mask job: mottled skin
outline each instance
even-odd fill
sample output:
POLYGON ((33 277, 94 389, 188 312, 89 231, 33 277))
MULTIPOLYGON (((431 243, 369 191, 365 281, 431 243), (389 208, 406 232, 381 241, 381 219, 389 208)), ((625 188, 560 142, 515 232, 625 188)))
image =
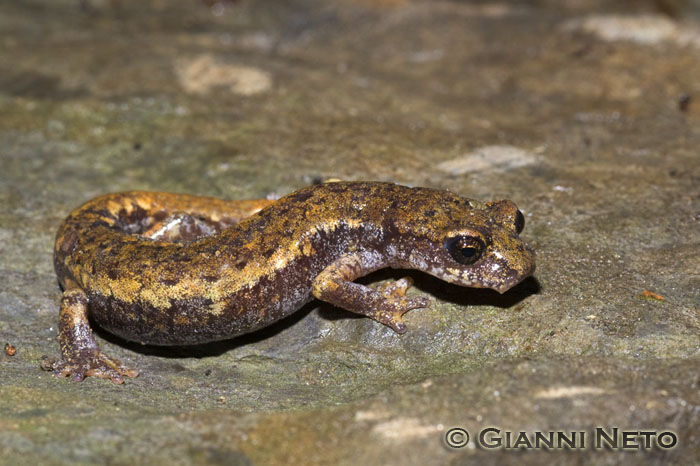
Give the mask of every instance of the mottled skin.
POLYGON ((453 284, 489 288, 504 292, 535 271, 534 255, 517 236, 524 225, 522 215, 510 200, 487 203, 466 199, 445 191, 374 182, 335 182, 304 188, 278 200, 229 201, 178 194, 135 192, 109 194, 93 199, 71 213, 58 230, 54 257, 56 273, 64 291, 59 318, 59 338, 63 359, 56 367, 56 373, 80 381, 86 376, 105 377, 121 384, 123 375, 135 377, 138 373, 101 352, 92 336, 90 321, 128 340, 157 345, 194 344, 226 339, 270 325, 300 308, 315 297, 372 318, 402 334, 406 329, 401 317, 406 311, 428 305, 427 297, 406 297, 407 278, 376 290, 353 282, 356 278, 385 267, 421 270, 453 284))

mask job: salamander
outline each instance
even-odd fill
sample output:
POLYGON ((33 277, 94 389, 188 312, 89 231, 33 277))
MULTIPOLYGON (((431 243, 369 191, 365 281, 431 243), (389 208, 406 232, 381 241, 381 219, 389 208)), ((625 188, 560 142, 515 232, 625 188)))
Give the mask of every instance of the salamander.
POLYGON ((58 333, 62 359, 54 364, 54 374, 80 381, 89 376, 108 378, 117 384, 139 372, 102 352, 92 335, 92 323, 124 339, 152 345, 191 345, 230 338, 259 329, 284 318, 315 298, 370 318, 401 334, 407 330, 402 317, 409 310, 428 306, 428 297, 405 295, 411 283, 407 277, 375 289, 353 281, 381 268, 416 269, 460 286, 490 288, 503 293, 535 271, 534 252, 518 237, 524 226, 524 217, 512 201, 479 202, 445 191, 379 182, 330 182, 301 189, 276 200, 229 201, 192 195, 137 191, 107 194, 89 201, 70 213, 57 230, 53 262, 63 293, 60 305, 58 333))

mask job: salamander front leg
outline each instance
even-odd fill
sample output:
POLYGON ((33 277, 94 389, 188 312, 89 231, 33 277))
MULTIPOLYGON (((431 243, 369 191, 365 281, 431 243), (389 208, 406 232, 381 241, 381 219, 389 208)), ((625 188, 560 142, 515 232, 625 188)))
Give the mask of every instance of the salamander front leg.
POLYGON ((81 381, 87 376, 102 378, 110 378, 114 383, 119 384, 123 383, 123 376, 134 377, 138 376, 138 371, 125 366, 118 360, 110 357, 102 352, 94 339, 88 320, 88 299, 83 290, 75 288, 67 290, 63 294, 59 316, 58 336, 63 360, 54 367, 54 376, 66 377, 70 375, 73 381, 81 381))
POLYGON ((411 284, 410 278, 404 278, 393 283, 382 286, 378 291, 352 281, 382 267, 373 262, 373 266, 369 266, 363 259, 362 255, 358 254, 343 256, 325 268, 315 279, 313 285, 313 294, 316 298, 333 304, 355 313, 367 316, 391 328, 399 334, 406 332, 406 326, 402 319, 403 314, 412 309, 426 307, 430 301, 427 297, 406 297, 405 293, 411 284))

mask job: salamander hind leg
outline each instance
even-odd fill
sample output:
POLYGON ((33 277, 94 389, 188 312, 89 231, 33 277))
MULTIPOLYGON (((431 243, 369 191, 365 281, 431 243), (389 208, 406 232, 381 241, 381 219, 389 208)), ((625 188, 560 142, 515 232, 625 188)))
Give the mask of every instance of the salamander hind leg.
POLYGON ((405 333, 406 326, 402 319, 403 314, 413 309, 426 307, 430 301, 427 297, 406 297, 405 293, 411 284, 410 278, 404 278, 395 282, 383 285, 376 290, 352 281, 377 269, 376 263, 371 267, 363 263, 362 255, 357 254, 342 257, 326 267, 315 279, 313 285, 313 293, 316 298, 338 306, 355 313, 369 317, 391 328, 399 334, 405 333))
POLYGON ((61 302, 58 335, 63 360, 56 364, 54 375, 62 377, 70 376, 75 381, 81 381, 88 376, 111 379, 115 383, 119 384, 123 383, 123 376, 134 377, 138 376, 138 371, 125 366, 118 360, 103 353, 98 346, 93 336, 88 320, 88 298, 82 289, 69 289, 64 292, 61 302))

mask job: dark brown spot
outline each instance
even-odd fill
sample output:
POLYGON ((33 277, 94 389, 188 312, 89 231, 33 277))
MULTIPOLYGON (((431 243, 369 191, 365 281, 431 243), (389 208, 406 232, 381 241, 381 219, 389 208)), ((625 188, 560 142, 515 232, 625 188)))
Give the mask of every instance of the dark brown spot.
POLYGON ((107 222, 103 220, 98 220, 91 222, 88 227, 89 230, 94 230, 98 227, 103 226, 109 226, 107 222))
POLYGON ((64 236, 61 246, 61 250, 65 253, 71 253, 74 249, 76 245, 78 238, 77 233, 73 230, 69 230, 64 236))
POLYGON ((117 219, 114 224, 116 228, 130 234, 137 234, 143 231, 150 223, 151 217, 149 217, 147 211, 136 204, 132 202, 132 209, 129 213, 124 207, 119 211, 117 219))
POLYGON ((214 275, 203 275, 202 278, 205 281, 209 283, 213 283, 218 281, 219 277, 214 275))
POLYGON ((156 222, 160 222, 164 220, 168 215, 166 211, 165 210, 161 210, 152 214, 152 219, 156 222))
POLYGON ((295 202, 303 202, 307 200, 311 197, 313 196, 313 194, 312 190, 303 190, 295 193, 290 194, 287 198, 289 200, 295 202))
POLYGON ((164 285, 169 286, 173 286, 179 283, 179 279, 175 278, 170 279, 168 278, 160 278, 159 281, 164 285))

